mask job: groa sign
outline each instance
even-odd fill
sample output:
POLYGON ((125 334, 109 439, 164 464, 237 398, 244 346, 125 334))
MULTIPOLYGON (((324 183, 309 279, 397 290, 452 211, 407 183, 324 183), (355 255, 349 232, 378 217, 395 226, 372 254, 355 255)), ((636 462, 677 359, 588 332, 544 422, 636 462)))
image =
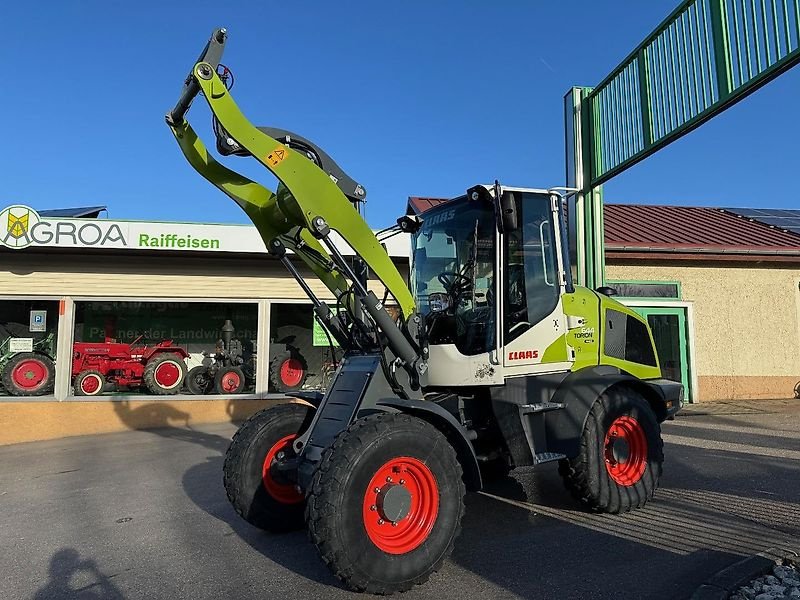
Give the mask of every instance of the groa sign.
MULTIPOLYGON (((0 210, 0 246, 18 250, 31 247, 103 249, 110 250, 197 252, 230 252, 267 254, 264 243, 255 227, 251 225, 110 220, 106 219, 54 218, 43 217, 32 208, 24 205, 12 205, 0 210)), ((387 240, 387 248, 391 256, 407 259, 409 246, 408 235, 404 234, 387 240)), ((353 250, 341 241, 335 232, 332 238, 343 254, 352 256, 353 250)))
POLYGON ((125 247, 129 244, 119 224, 112 222, 81 220, 64 220, 43 218, 32 208, 22 205, 12 205, 0 211, 0 226, 5 225, 0 231, 0 244, 15 249, 21 249, 32 245, 45 246, 72 246, 81 247, 108 246, 125 247))
POLYGON ((44 218, 33 208, 23 205, 12 205, 0 211, 0 246, 17 249, 40 247, 127 249, 135 250, 148 249, 187 251, 236 251, 265 252, 263 244, 254 228, 231 225, 221 225, 178 223, 157 223, 92 219, 44 218))

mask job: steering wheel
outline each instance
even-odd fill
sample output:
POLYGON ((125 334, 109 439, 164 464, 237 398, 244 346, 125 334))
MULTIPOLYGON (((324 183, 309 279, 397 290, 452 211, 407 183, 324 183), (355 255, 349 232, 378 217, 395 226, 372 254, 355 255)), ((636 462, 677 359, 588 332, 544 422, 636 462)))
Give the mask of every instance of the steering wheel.
POLYGON ((442 284, 447 293, 452 296, 460 295, 470 283, 470 278, 460 273, 454 272, 442 272, 437 277, 438 281, 442 284))

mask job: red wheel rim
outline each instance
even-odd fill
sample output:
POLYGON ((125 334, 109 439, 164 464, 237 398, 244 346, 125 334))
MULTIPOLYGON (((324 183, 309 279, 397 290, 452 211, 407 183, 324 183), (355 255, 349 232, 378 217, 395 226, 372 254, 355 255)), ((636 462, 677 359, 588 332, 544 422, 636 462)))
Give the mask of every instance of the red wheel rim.
POLYGON ((12 381, 19 387, 28 391, 36 389, 42 385, 47 378, 48 370, 46 366, 42 361, 35 359, 25 359, 18 364, 13 370, 12 375, 12 381))
POLYGON ((430 534, 436 521, 439 507, 439 494, 438 485, 435 477, 427 465, 413 457, 398 457, 389 461, 379 468, 370 481, 365 493, 362 511, 365 529, 371 541, 383 552, 396 555, 408 553, 416 549, 423 544, 430 534), (391 515, 386 514, 389 495, 398 493, 410 495, 410 503, 403 515, 392 522, 391 515))
POLYGON ((281 364, 280 371, 280 377, 283 384, 289 387, 293 387, 300 384, 304 375, 304 370, 302 362, 295 358, 288 358, 281 364))
POLYGON ((298 437, 295 433, 282 438, 275 443, 267 453, 262 468, 262 482, 264 487, 273 499, 283 504, 296 504, 302 502, 304 498, 303 494, 292 484, 279 481, 274 478, 271 471, 279 452, 285 452, 292 456, 295 454, 291 443, 298 437))
POLYGON ((632 417, 626 415, 617 418, 611 425, 605 437, 605 464, 610 477, 618 484, 624 486, 631 486, 637 483, 642 477, 647 466, 648 452, 648 444, 644 430, 639 422, 632 417))
POLYGON ((168 389, 175 387, 180 381, 182 371, 180 368, 174 361, 169 360, 161 363, 155 368, 154 379, 161 387, 168 389))
POLYGON ((234 371, 229 371, 224 373, 220 381, 221 388, 225 392, 231 393, 236 392, 239 388, 241 381, 241 379, 238 373, 234 371))
POLYGON ((89 374, 82 379, 80 385, 82 393, 83 392, 87 395, 92 395, 96 393, 100 390, 101 386, 101 381, 99 376, 95 374, 89 374))

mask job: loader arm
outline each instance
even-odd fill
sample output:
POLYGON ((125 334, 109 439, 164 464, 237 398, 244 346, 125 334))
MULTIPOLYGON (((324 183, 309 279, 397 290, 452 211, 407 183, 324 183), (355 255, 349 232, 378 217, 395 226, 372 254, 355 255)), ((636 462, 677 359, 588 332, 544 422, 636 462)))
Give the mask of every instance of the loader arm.
POLYGON ((187 160, 197 172, 236 202, 245 212, 256 227, 265 245, 275 238, 279 238, 287 248, 294 252, 337 297, 347 291, 348 283, 331 262, 330 257, 316 238, 306 229, 293 226, 280 211, 277 204, 276 195, 265 187, 224 166, 213 158, 187 121, 183 121, 179 125, 171 127, 177 141, 187 160))
MULTIPOLYGON (((269 252, 280 259, 312 301, 317 315, 343 346, 384 353, 387 346, 391 352, 390 361, 396 360, 411 376, 415 388, 418 384, 417 379, 427 368, 416 339, 408 330, 416 306, 411 292, 383 246, 355 208, 353 194, 343 192, 341 185, 355 183, 348 177, 346 182, 334 174, 342 171, 320 149, 304 154, 291 148, 311 144, 305 139, 280 129, 256 127, 243 115, 218 72, 220 59, 226 38, 225 29, 215 31, 187 77, 178 103, 166 116, 166 120, 189 163, 204 177, 236 202, 254 223, 269 252), (218 149, 226 149, 223 153, 253 157, 275 176, 279 182, 275 192, 224 166, 214 159, 185 118, 192 101, 199 94, 207 101, 215 120, 214 127, 218 149), (402 314, 401 327, 397 327, 383 305, 344 256, 330 237, 336 231, 398 303, 402 314), (286 255, 287 248, 301 259, 335 296, 338 303, 347 305, 355 329, 346 327, 314 293, 286 255), (312 159, 321 156, 337 169, 326 171, 312 159), (365 345, 352 339, 359 331, 363 340, 372 336, 374 343, 365 345)), ((364 195, 363 187, 356 186, 355 195, 364 195)))

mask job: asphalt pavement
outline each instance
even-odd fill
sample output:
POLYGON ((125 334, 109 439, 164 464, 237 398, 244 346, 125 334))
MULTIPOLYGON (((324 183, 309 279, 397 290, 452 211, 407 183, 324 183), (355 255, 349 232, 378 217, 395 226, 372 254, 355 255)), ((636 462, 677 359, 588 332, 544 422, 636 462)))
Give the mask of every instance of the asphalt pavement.
MULTIPOLYGON (((565 599, 578 598, 686 598, 711 574, 748 555, 775 546, 797 550, 800 537, 800 400, 704 404, 691 408, 664 425, 666 468, 656 500, 644 509, 625 516, 593 515, 582 511, 564 491, 554 466, 522 472, 482 493, 469 495, 463 531, 451 560, 428 583, 402 596, 403 600, 487 598, 565 599)), ((229 423, 191 428, 178 423, 173 427, 0 447, 0 599, 124 598, 223 599, 366 598, 344 590, 322 564, 304 532, 275 536, 257 530, 237 517, 226 501, 221 474, 223 455, 236 426, 229 423)))

